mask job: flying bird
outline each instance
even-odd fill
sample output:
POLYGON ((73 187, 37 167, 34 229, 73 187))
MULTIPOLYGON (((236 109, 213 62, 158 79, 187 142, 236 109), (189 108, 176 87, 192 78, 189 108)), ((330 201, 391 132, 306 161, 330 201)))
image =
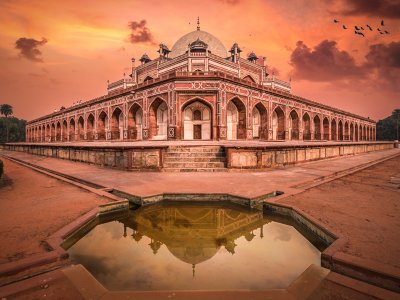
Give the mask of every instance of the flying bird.
POLYGON ((360 30, 360 28, 356 26, 353 27, 357 30, 360 30))
POLYGON ((334 20, 333 19, 334 23, 338 23, 339 21, 335 19, 334 20))
POLYGON ((381 29, 380 28, 376 29, 380 32, 381 32, 381 29))
POLYGON ((344 25, 343 24, 343 29, 347 29, 348 28, 344 25))
POLYGON ((361 30, 365 30, 363 29, 365 28, 361 27, 360 26, 361 30))
POLYGON ((386 26, 384 24, 384 20, 381 20, 381 26, 386 26))
POLYGON ((368 27, 371 32, 372 30, 371 26, 368 25, 368 24, 366 26, 368 27))
POLYGON ((389 32, 385 30, 385 33, 388 34, 389 34, 389 32))
POLYGON ((360 36, 365 37, 365 35, 361 32, 355 31, 355 34, 362 35, 360 36))
POLYGON ((383 32, 379 31, 380 34, 383 34, 383 32))

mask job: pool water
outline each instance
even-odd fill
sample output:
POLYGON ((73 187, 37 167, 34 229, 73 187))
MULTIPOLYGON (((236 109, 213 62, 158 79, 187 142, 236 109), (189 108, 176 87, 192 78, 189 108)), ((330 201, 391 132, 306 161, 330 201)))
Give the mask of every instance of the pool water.
POLYGON ((320 251, 292 226, 277 221, 272 217, 264 216, 263 212, 228 203, 200 203, 164 202, 130 211, 107 222, 96 226, 67 250, 72 260, 83 265, 109 290, 234 290, 240 289, 259 290, 278 288, 285 288, 312 264, 320 265, 320 251))

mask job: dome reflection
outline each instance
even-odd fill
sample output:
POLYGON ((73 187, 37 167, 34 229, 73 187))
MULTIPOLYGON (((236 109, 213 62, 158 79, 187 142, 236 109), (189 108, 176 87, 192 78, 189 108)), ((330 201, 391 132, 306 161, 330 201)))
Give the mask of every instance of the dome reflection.
POLYGON ((223 246, 230 254, 235 254, 236 240, 243 237, 250 243, 255 236, 254 230, 260 227, 260 237, 263 238, 263 225, 270 222, 263 215, 263 211, 253 210, 236 205, 224 203, 220 204, 211 203, 185 203, 168 202, 160 204, 142 207, 135 211, 130 212, 129 216, 119 220, 124 226, 124 234, 127 228, 133 229, 132 237, 136 242, 140 242, 143 236, 147 236, 150 240, 149 246, 155 255, 163 245, 178 259, 195 267, 195 265, 211 259, 223 246))

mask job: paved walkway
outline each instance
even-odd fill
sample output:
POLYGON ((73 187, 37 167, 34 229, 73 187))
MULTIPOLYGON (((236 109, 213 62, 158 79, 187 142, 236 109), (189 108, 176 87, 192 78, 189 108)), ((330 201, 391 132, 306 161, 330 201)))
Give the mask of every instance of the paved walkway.
POLYGON ((189 173, 143 172, 129 172, 121 170, 111 169, 83 163, 29 154, 22 152, 0 151, 0 153, 52 170, 60 172, 84 180, 96 183, 105 187, 114 188, 138 196, 149 196, 164 193, 224 193, 251 198, 267 194, 278 190, 287 193, 295 192, 293 187, 318 180, 356 167, 400 153, 400 149, 391 149, 352 156, 323 160, 290 167, 262 172, 242 172, 206 173, 197 172, 189 173))

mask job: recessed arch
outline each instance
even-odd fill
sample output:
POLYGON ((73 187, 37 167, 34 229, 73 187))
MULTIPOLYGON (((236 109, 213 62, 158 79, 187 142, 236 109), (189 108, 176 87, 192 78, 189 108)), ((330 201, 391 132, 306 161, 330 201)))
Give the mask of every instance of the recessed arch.
POLYGON ((277 106, 272 113, 272 123, 273 139, 276 140, 284 140, 285 138, 285 114, 283 109, 279 106, 277 106))
POLYGON ((83 116, 80 116, 78 119, 77 125, 77 129, 78 133, 77 136, 77 140, 84 140, 84 120, 83 116))
POLYGON ((55 123, 52 123, 51 126, 51 131, 50 133, 51 141, 55 141, 56 135, 56 127, 55 123))
POLYGON ((290 112, 289 117, 289 136, 290 140, 299 140, 299 137, 300 121, 298 112, 294 109, 290 112))
POLYGON ((344 128, 344 140, 349 140, 349 125, 348 121, 345 121, 344 128))
POLYGON ((227 126, 227 139, 229 140, 242 139, 246 139, 246 107, 239 97, 234 97, 228 102, 227 107, 227 118, 226 122, 227 126))
POLYGON ((324 117, 323 122, 323 139, 325 140, 329 140, 329 119, 326 117, 324 117))
POLYGON ((303 140, 311 140, 311 120, 310 116, 306 111, 303 115, 302 119, 303 121, 303 140))
POLYGON ((343 141, 343 124, 342 120, 339 120, 338 125, 338 139, 339 141, 343 141))
POLYGON ((128 113, 128 139, 136 140, 140 140, 142 139, 143 119, 143 112, 142 107, 137 103, 135 103, 130 106, 128 113))
POLYGON ((95 119, 95 118, 93 114, 94 113, 90 113, 87 117, 86 126, 86 139, 89 140, 93 140, 94 138, 95 119))
POLYGON ((212 121, 213 111, 211 105, 207 102, 200 98, 195 98, 185 104, 182 108, 183 135, 183 139, 188 140, 207 140, 212 139, 212 121))
POLYGON ((333 118, 331 121, 331 140, 336 141, 338 139, 337 134, 337 124, 336 119, 333 118))
POLYGON ((106 138, 106 129, 108 126, 108 116, 106 112, 105 111, 101 111, 98 116, 97 123, 97 139, 100 140, 105 140, 106 138))
POLYGON ((359 126, 356 122, 355 125, 354 133, 355 137, 355 141, 359 141, 359 126))
POLYGON ((321 135, 321 121, 319 116, 317 115, 315 115, 313 120, 314 128, 314 139, 317 140, 321 140, 322 136, 321 135))
POLYGON ((72 118, 69 121, 69 141, 74 141, 75 139, 75 120, 76 119, 72 118))
POLYGON ((113 111, 111 115, 111 124, 110 128, 111 132, 111 139, 116 140, 122 140, 123 138, 123 134, 124 124, 123 126, 124 120, 124 115, 122 110, 120 107, 116 107, 113 111))
POLYGON ((352 121, 350 124, 349 131, 350 129, 349 138, 350 141, 354 141, 354 125, 352 121))
POLYGON ((265 106, 260 102, 258 102, 253 108, 252 114, 253 118, 253 138, 258 138, 263 140, 267 140, 268 138, 268 112, 265 106))
POLYGON ((61 125, 60 121, 58 121, 56 127, 56 139, 57 141, 61 141, 61 125))
POLYGON ((149 108, 149 138, 157 140, 167 140, 168 116, 168 107, 166 101, 159 97, 153 100, 149 108))

